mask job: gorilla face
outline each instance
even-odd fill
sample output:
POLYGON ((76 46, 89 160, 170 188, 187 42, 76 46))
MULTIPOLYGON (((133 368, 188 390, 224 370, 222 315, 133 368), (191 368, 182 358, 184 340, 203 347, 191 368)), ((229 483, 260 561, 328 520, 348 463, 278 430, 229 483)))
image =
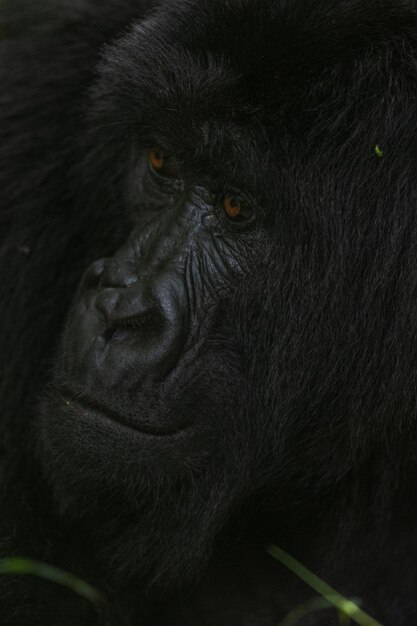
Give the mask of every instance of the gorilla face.
MULTIPOLYGON (((169 436, 195 425, 196 416, 181 410, 181 397, 186 387, 198 387, 199 377, 216 379, 220 372, 210 377, 215 350, 209 342, 227 340, 231 330, 219 319, 220 304, 231 295, 247 272, 248 266, 255 267, 259 238, 253 231, 256 207, 238 191, 230 190, 211 192, 203 188, 185 189, 182 180, 163 173, 170 163, 159 149, 150 151, 149 165, 142 174, 145 192, 141 197, 141 214, 128 240, 111 258, 96 261, 86 272, 68 320, 63 341, 60 377, 65 383, 62 393, 69 401, 86 405, 145 435, 169 436), (160 172, 154 171, 156 162, 160 172)), ((217 365, 226 383, 234 371, 238 374, 237 359, 232 344, 224 356, 227 363, 217 365)), ((173 172, 180 177, 180 172, 171 165, 173 172)))
MULTIPOLYGON (((244 390, 245 378, 228 305, 250 271, 255 271, 264 253, 257 215, 256 201, 244 191, 219 182, 212 189, 187 183, 177 162, 158 145, 139 161, 140 209, 128 239, 111 257, 95 261, 85 273, 67 321, 55 375, 53 397, 53 422, 77 429, 78 422, 97 426, 98 434, 103 423, 119 437, 128 437, 137 447, 137 456, 146 455, 147 450, 166 446, 171 438, 180 439, 185 452, 196 430, 210 430, 218 419, 223 420, 225 407, 239 404, 239 394, 244 390), (201 417, 201 407, 211 404, 210 416, 201 417)), ((112 436, 105 435, 110 455, 115 448, 112 436)), ((116 464, 124 464, 125 455, 122 450, 116 454, 116 464)), ((48 418, 44 424, 47 432, 51 426, 48 418)))

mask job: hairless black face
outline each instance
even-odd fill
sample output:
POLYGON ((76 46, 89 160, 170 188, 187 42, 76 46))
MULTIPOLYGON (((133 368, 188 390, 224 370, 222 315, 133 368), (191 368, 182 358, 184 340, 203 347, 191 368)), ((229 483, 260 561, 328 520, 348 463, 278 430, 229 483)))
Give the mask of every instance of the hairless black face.
MULTIPOLYGON (((175 405, 186 387, 197 386, 203 371, 210 366, 213 349, 209 341, 227 340, 227 332, 219 323, 221 308, 260 261, 265 252, 256 219, 256 202, 242 191, 225 187, 209 189, 198 185, 187 186, 173 158, 167 159, 161 147, 150 149, 138 168, 141 189, 140 209, 128 238, 111 257, 97 260, 86 271, 67 322, 62 345, 56 392, 62 395, 61 411, 75 419, 109 419, 133 430, 132 436, 146 435, 169 436, 199 426, 195 414, 175 411, 175 405)), ((238 372, 238 353, 225 355, 225 363, 221 364, 227 382, 233 367, 238 372)))

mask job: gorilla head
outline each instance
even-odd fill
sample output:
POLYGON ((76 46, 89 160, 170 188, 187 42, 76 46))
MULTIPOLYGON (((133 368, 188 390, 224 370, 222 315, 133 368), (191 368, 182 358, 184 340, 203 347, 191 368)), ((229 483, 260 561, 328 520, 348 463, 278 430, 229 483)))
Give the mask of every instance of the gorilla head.
MULTIPOLYGON (((38 323, 37 350, 29 357, 34 373, 22 405, 32 412, 27 448, 42 468, 42 488, 51 491, 55 521, 86 536, 95 566, 115 585, 134 579, 154 594, 189 581, 209 563, 220 537, 236 536, 260 544, 273 537, 296 550, 303 544, 307 560, 324 568, 323 535, 332 547, 360 532, 377 536, 408 489, 414 461, 416 343, 415 330, 416 277, 415 144, 414 136, 417 14, 413 7, 380 0, 342 2, 188 1, 162 2, 140 20, 143 9, 126 0, 108 26, 108 13, 93 2, 80 2, 79 10, 53 1, 46 39, 36 24, 17 57, 20 87, 8 78, 14 104, 36 92, 35 114, 19 103, 13 128, 23 143, 29 126, 30 148, 13 136, 1 151, 13 157, 8 176, 15 183, 17 157, 33 169, 21 193, 5 180, 7 205, 21 207, 18 219, 7 211, 8 236, 4 258, 16 241, 36 242, 38 259, 15 262, 12 307, 24 338, 32 310, 44 319, 38 323), (34 183, 38 120, 54 150, 34 183), (68 301, 72 300, 59 338, 54 335, 68 301), (36 47, 30 72, 22 67, 36 47), (80 56, 78 69, 65 46, 80 56)), ((367 570, 342 561, 353 580, 365 585, 367 570)), ((20 44, 10 44, 5 56, 12 59, 20 44)), ((5 25, 20 31, 6 11, 5 25)), ((6 345, 17 342, 12 331, 6 345)), ((401 509, 401 521, 411 513, 401 509)))

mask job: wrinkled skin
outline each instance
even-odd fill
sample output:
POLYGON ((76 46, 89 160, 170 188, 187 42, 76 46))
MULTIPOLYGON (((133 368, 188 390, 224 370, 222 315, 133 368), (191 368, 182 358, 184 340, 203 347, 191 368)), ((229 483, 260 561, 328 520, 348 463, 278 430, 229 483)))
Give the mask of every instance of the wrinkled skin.
POLYGON ((169 188, 165 197, 156 208, 144 197, 142 211, 126 243, 118 249, 112 257, 96 261, 86 272, 67 322, 62 345, 62 362, 57 378, 65 381, 70 396, 73 388, 87 400, 106 405, 111 412, 132 428, 151 435, 170 435, 190 425, 190 416, 179 416, 172 409, 172 398, 188 381, 196 378, 210 356, 210 350, 204 344, 210 336, 222 302, 242 280, 250 267, 254 268, 262 251, 253 233, 235 233, 215 215, 217 197, 202 198, 205 190, 183 191, 175 197, 169 188), (155 409, 144 410, 144 403, 155 404, 155 409))
MULTIPOLYGON (((0 8, 0 300, 1 408, 0 431, 0 556, 23 555, 49 562, 88 580, 107 600, 97 608, 60 586, 33 578, 0 577, 0 622, 8 626, 227 626, 276 626, 292 608, 310 600, 314 593, 264 551, 266 543, 276 542, 349 597, 361 597, 364 608, 386 626, 409 626, 417 622, 416 390, 417 214, 416 90, 417 86, 417 9, 415 3, 390 1, 230 0, 147 0, 51 0, 35 6, 25 0, 5 1, 0 8)), ((331 626, 337 618, 332 610, 321 610, 298 621, 303 626, 331 626)))

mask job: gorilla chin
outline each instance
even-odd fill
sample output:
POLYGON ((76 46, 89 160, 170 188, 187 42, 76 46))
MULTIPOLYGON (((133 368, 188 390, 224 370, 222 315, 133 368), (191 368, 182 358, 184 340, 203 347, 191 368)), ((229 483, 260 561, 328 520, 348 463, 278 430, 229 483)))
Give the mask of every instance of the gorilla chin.
MULTIPOLYGON (((165 491, 172 498, 172 490, 179 484, 182 492, 187 490, 185 485, 207 480, 209 484, 220 477, 219 467, 226 468, 233 455, 227 452, 233 442, 233 431, 224 420, 224 410, 230 415, 236 414, 237 397, 228 387, 231 368, 230 362, 226 376, 225 365, 213 355, 206 360, 207 369, 200 364, 199 371, 189 369, 192 373, 187 384, 182 362, 161 382, 147 393, 142 389, 122 398, 119 390, 115 401, 112 393, 105 389, 78 388, 72 383, 51 385, 49 392, 42 404, 40 414, 39 451, 48 480, 59 490, 58 500, 63 510, 79 515, 96 508, 103 511, 103 492, 118 500, 126 512, 131 506, 137 513, 138 501, 141 514, 144 504, 161 498, 165 491), (214 452, 211 443, 220 429, 223 435, 214 452), (213 401, 212 394, 213 384, 218 391, 218 401, 213 401), (211 409, 210 420, 204 420, 207 405, 211 409), (219 376, 224 372, 223 380, 209 376, 215 370, 219 376), (95 392, 101 396, 101 401, 94 400, 95 392)), ((178 510, 178 500, 172 500, 171 505, 178 510)))

